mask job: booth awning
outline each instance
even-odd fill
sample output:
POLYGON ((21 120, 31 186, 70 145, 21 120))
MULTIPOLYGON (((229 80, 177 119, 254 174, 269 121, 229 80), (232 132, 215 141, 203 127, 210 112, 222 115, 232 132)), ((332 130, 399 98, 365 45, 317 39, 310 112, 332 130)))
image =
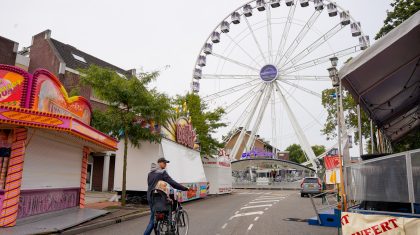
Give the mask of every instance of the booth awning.
POLYGON ((3 106, 0 105, 0 123, 11 125, 21 126, 45 129, 54 130, 81 138, 88 141, 97 146, 94 149, 98 151, 117 150, 117 141, 114 139, 100 132, 79 120, 68 116, 50 113, 41 112, 28 109, 3 106))
POLYGON ((420 72, 419 68, 420 60, 420 11, 419 11, 385 36, 379 40, 361 54, 354 58, 339 71, 339 76, 342 80, 342 83, 361 106, 376 124, 393 141, 397 140, 406 134, 420 124, 420 72))

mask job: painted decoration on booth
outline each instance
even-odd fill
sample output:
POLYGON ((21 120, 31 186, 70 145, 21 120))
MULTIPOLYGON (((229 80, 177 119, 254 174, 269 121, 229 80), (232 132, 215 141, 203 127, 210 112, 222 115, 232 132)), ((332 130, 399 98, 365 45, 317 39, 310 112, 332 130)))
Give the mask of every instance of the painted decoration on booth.
POLYGON ((197 137, 194 129, 193 128, 192 123, 185 117, 179 117, 181 118, 169 120, 164 126, 163 125, 162 132, 163 136, 168 139, 178 143, 192 149, 199 149, 199 145, 196 143, 197 137))
POLYGON ((43 112, 53 113, 72 117, 77 119, 88 125, 90 124, 91 116, 91 107, 89 103, 85 98, 78 96, 72 97, 68 97, 67 93, 65 89, 54 75, 49 72, 45 70, 37 70, 34 74, 33 94, 33 98, 32 109, 43 112))
POLYGON ((403 235, 420 234, 420 219, 416 218, 406 218, 387 215, 368 215, 356 213, 342 212, 341 220, 342 230, 342 235, 367 235, 369 234, 374 235, 378 234, 389 235, 403 235))
POLYGON ((177 190, 176 195, 177 200, 181 202, 189 201, 192 200, 206 197, 208 193, 208 183, 206 182, 202 182, 204 183, 183 183, 182 185, 191 189, 192 190, 186 191, 181 191, 177 190))
POLYGON ((29 79, 30 75, 24 71, 18 68, 11 66, 4 65, 0 65, 0 104, 2 105, 14 107, 24 107, 26 102, 26 93, 29 79))

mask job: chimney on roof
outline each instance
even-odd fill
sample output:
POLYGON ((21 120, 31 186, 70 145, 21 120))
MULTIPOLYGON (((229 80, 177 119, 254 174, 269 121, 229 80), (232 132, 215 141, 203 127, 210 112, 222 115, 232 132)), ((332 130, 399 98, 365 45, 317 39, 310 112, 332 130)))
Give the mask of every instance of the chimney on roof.
POLYGON ((136 76, 137 74, 135 67, 134 69, 127 70, 127 73, 131 75, 132 76, 136 76))

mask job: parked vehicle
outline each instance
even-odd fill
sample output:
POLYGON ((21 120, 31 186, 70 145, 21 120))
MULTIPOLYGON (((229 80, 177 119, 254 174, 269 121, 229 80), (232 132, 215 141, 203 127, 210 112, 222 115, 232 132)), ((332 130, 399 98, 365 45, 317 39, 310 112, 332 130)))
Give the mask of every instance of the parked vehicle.
POLYGON ((318 194, 322 192, 322 184, 320 179, 316 177, 305 177, 302 182, 301 185, 301 197, 303 197, 310 194, 318 194))

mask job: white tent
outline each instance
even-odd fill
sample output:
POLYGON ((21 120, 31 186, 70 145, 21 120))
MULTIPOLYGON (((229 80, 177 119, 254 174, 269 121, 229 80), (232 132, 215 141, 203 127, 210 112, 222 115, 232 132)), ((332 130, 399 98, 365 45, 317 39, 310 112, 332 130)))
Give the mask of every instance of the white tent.
POLYGON ((397 140, 414 128, 420 125, 420 70, 418 69, 420 65, 420 11, 419 11, 396 28, 375 43, 361 54, 354 58, 339 71, 339 76, 342 80, 343 84, 376 124, 388 136, 391 141, 397 140))

